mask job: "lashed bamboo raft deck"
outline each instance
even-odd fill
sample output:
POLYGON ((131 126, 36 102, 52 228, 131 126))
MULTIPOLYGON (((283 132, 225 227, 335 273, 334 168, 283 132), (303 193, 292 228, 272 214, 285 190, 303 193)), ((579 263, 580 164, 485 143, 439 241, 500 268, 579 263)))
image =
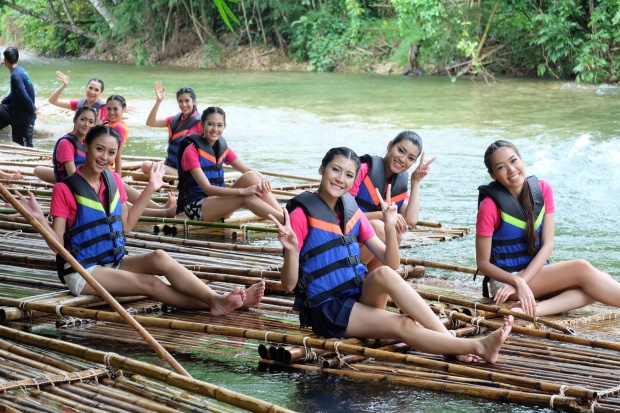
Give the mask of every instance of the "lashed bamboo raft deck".
MULTIPOLYGON (((324 340, 299 327, 296 314, 292 312, 292 296, 282 294, 278 276, 281 250, 272 243, 267 247, 218 243, 133 232, 126 240, 131 253, 163 248, 217 291, 228 291, 239 285, 249 286, 261 279, 266 283, 267 293, 259 308, 217 317, 205 312, 172 311, 145 297, 123 298, 124 307, 138 319, 164 347, 178 355, 186 353, 204 353, 226 358, 243 358, 294 370, 316 370, 362 380, 380 380, 414 387, 524 404, 578 411, 612 412, 620 409, 620 332, 617 328, 617 310, 596 304, 549 320, 519 321, 502 350, 497 364, 466 364, 419 352, 400 343, 357 340, 324 340), (576 336, 559 332, 568 325, 577 332, 576 336), (159 317, 144 317, 156 312, 159 317)), ((114 371, 123 368, 115 357, 84 362, 55 361, 61 356, 48 354, 48 350, 23 349, 19 341, 33 344, 21 330, 39 332, 53 325, 66 339, 77 338, 104 347, 116 342, 140 346, 144 341, 97 297, 73 297, 57 279, 53 254, 38 234, 27 233, 30 228, 22 219, 0 216, 0 236, 5 237, 0 245, 0 319, 8 328, 0 327, 0 409, 7 411, 39 411, 36 403, 59 403, 64 397, 67 402, 48 409, 75 408, 80 403, 97 400, 95 393, 105 396, 98 403, 113 406, 126 400, 140 400, 141 411, 228 411, 226 407, 208 405, 197 393, 181 410, 178 393, 132 375, 114 376, 114 371), (40 363, 36 369, 15 356, 23 353, 40 363), (167 406, 142 405, 143 398, 167 406), (67 399, 66 393, 82 395, 83 399, 67 399), (57 363, 70 365, 72 370, 61 367, 57 363), (94 381, 95 373, 103 378, 94 381)), ((468 269, 402 259, 401 275, 409 279, 456 336, 474 336, 501 325, 500 313, 510 306, 498 309, 473 302, 493 304, 479 299, 480 285, 472 281, 468 269), (450 271, 448 275, 429 269, 435 266, 450 271)), ((414 235, 415 243, 434 242, 432 237, 414 235)), ((17 148, 19 157, 33 156, 30 151, 17 148)), ((441 228, 431 228, 429 234, 440 234, 441 228)))
MULTIPOLYGON (((177 218, 165 218, 143 217, 133 230, 173 235, 198 237, 213 235, 223 235, 229 238, 239 239, 247 236, 250 231, 255 238, 258 234, 276 234, 277 232, 272 222, 258 217, 246 210, 236 212, 223 223, 219 222, 210 223, 185 219, 182 215, 177 218)), ((22 172, 22 179, 15 181, 1 181, 8 183, 24 192, 28 189, 34 193, 45 211, 49 211, 49 202, 53 185, 36 179, 32 172, 35 166, 52 166, 51 151, 4 144, 0 144, 0 169, 7 171, 18 169, 22 172)), ((469 233, 469 228, 444 228, 438 223, 421 221, 416 228, 412 228, 405 236, 402 243, 403 249, 423 245, 429 245, 435 242, 446 241, 465 236, 469 233)), ((277 199, 283 204, 291 198, 306 190, 316 189, 317 179, 285 174, 277 174, 260 171, 267 176, 274 176, 277 181, 272 184, 273 192, 277 199)), ((137 171, 144 160, 160 161, 164 159, 135 156, 123 156, 123 180, 140 191, 146 183, 147 176, 137 171)), ((167 192, 176 190, 176 183, 173 177, 169 177, 168 182, 152 200, 162 204, 167 201, 167 192)), ((230 170, 226 175, 229 184, 238 178, 238 172, 230 170)), ((0 209, 0 213, 10 213, 10 209, 0 209)))

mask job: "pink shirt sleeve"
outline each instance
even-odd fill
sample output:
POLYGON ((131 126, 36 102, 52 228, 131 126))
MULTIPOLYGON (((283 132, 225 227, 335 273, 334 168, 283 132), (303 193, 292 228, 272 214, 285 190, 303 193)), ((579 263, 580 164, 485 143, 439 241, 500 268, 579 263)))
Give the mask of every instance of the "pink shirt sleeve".
MULTIPOLYGON (((478 211, 476 223, 476 231, 478 235, 487 236, 492 236, 495 230, 499 227, 501 218, 499 209, 495 203, 490 197, 486 197, 481 203, 478 211)), ((539 181, 545 204, 545 214, 555 213, 555 208, 553 194, 550 184, 543 180, 539 180, 539 181)))
POLYGON ((233 150, 232 150, 229 146, 228 151, 226 158, 224 162, 225 163, 228 165, 229 165, 233 162, 238 159, 238 157, 233 150))
POLYGON ((194 144, 190 144, 185 150, 182 157, 181 161, 182 169, 186 172, 192 169, 197 168, 201 168, 200 165, 199 156, 196 148, 194 144))
POLYGON ((56 160, 61 163, 69 162, 73 162, 75 158, 75 149, 72 143, 67 139, 62 139, 57 148, 56 153, 56 160))
POLYGON ((356 178, 353 185, 349 191, 350 195, 357 196, 360 187, 362 183, 368 174, 369 167, 367 163, 362 163, 360 169, 356 178))
POLYGON ((70 100, 70 104, 72 112, 77 110, 77 106, 79 102, 79 100, 70 100))
POLYGON ((302 248, 309 232, 308 219, 302 208, 297 207, 289 214, 291 226, 297 238, 298 242, 298 253, 302 248))
POLYGON ((369 239, 376 235, 375 231, 369 221, 363 213, 360 219, 360 234, 358 240, 359 243, 364 243, 369 239))

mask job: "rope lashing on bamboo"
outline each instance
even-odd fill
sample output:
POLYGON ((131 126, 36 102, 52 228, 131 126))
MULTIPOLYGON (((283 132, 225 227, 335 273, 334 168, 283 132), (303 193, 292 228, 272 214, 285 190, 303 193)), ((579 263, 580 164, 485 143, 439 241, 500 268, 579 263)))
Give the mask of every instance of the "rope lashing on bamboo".
POLYGON ((20 229, 12 231, 10 231, 3 235, 3 238, 9 238, 14 237, 20 234, 22 234, 22 230, 20 229))
POLYGON ((25 320, 31 320, 32 318, 32 312, 30 309, 26 308, 26 306, 28 299, 20 301, 20 302, 18 306, 19 309, 22 313, 22 319, 25 320))
POLYGON ((303 347, 305 348, 306 354, 304 360, 305 361, 316 361, 318 357, 316 353, 313 348, 309 347, 308 348, 307 342, 308 336, 305 336, 303 340, 303 347))
POLYGON ((608 390, 599 392, 599 399, 605 397, 612 395, 616 395, 616 394, 620 393, 620 385, 619 385, 608 390))
MULTIPOLYGON (((110 358, 113 356, 117 356, 117 354, 113 352, 109 352, 104 355, 104 363, 106 367, 106 372, 108 376, 108 378, 112 379, 116 377, 117 375, 117 370, 111 365, 110 358)), ((123 376, 122 371, 120 371, 120 375, 123 376)))
POLYGON ((346 365, 348 367, 352 369, 352 370, 359 371, 358 369, 350 365, 346 362, 344 354, 339 352, 338 349, 338 345, 343 344, 341 341, 338 341, 334 342, 334 350, 336 354, 336 356, 339 361, 339 368, 341 368, 346 365))
POLYGON ((596 400, 592 400, 592 401, 590 405, 590 411, 593 413, 595 412, 595 408, 601 405, 599 405, 599 404, 596 400))

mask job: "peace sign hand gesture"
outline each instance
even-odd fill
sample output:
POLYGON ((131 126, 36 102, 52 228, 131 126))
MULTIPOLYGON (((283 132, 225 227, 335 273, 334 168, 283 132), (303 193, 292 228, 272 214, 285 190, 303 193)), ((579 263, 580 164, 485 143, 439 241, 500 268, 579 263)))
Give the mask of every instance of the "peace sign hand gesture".
POLYGON ((281 243, 285 250, 292 251, 297 251, 298 247, 298 241, 296 236, 290 224, 290 219, 289 214, 286 208, 282 208, 284 216, 284 225, 281 224, 280 221, 271 214, 268 214, 268 218, 272 220, 276 225, 278 229, 278 239, 281 243))
POLYGON ((391 202, 391 184, 389 184, 387 188, 386 195, 386 199, 384 200, 379 190, 376 188, 376 193, 378 197, 382 212, 383 216, 383 220, 385 224, 394 227, 396 224, 398 216, 398 212, 397 207, 395 203, 391 202))
POLYGON ((419 164, 412 174, 411 177, 412 182, 417 181, 421 181, 424 177, 430 173, 430 165, 438 158, 434 156, 431 160, 426 163, 424 161, 425 152, 423 151, 421 155, 419 164))

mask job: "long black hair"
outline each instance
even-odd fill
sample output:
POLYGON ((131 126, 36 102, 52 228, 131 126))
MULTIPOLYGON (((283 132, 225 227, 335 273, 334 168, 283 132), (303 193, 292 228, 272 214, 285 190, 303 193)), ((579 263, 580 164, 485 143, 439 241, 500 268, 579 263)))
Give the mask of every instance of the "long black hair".
MULTIPOLYGON (((537 218, 534 211, 533 198, 527 179, 525 179, 521 193, 517 199, 524 211, 527 224, 526 232, 527 238, 528 253, 531 255, 535 255, 538 251, 537 245, 538 239, 535 223, 537 218)), ((497 140, 488 147, 484 155, 484 163, 487 169, 490 174, 494 173, 491 161, 492 156, 497 149, 504 148, 512 149, 519 158, 519 159, 523 159, 515 145, 510 142, 503 140, 497 140)))

